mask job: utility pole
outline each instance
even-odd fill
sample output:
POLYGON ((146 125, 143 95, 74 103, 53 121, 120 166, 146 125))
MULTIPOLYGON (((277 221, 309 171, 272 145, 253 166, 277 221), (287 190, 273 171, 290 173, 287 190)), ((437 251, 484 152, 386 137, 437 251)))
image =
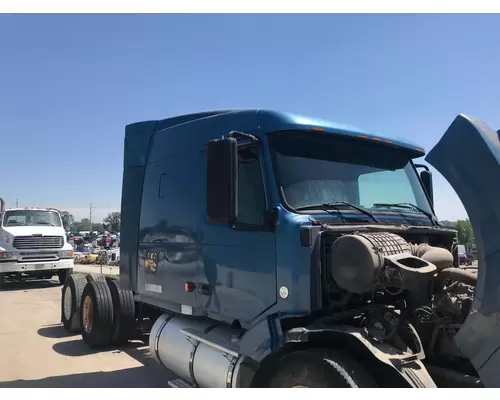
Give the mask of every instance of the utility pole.
POLYGON ((94 204, 90 203, 90 208, 89 221, 90 221, 89 223, 90 227, 89 231, 92 232, 92 217, 93 205, 94 204))
POLYGON ((19 206, 19 201, 16 197, 16 208, 20 207, 19 206))

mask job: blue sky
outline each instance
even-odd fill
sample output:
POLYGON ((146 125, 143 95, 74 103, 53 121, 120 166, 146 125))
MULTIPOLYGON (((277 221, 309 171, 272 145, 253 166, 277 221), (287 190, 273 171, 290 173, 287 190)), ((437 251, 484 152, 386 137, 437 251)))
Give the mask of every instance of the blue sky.
MULTIPOLYGON (((0 194, 12 205, 18 197, 20 205, 55 206, 70 210, 79 218, 88 216, 89 202, 94 203, 94 215, 100 218, 120 207, 123 137, 125 124, 145 119, 157 119, 184 113, 216 108, 249 107, 278 109, 351 124, 395 138, 409 139, 430 150, 459 112, 477 116, 496 129, 500 128, 500 16, 491 15, 120 15, 0 15, 0 117, 2 185, 0 194)), ((465 217, 462 203, 441 176, 435 176, 436 210, 441 220, 465 217)))

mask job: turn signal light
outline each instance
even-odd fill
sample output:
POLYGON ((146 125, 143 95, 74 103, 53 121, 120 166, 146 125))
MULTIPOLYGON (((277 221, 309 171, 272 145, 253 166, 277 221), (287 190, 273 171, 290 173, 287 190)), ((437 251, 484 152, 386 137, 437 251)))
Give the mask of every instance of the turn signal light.
POLYGON ((74 257, 74 251, 72 250, 64 250, 60 252, 60 257, 63 258, 70 258, 74 257))
POLYGON ((0 259, 9 259, 13 258, 13 254, 9 252, 6 252, 0 251, 0 259))

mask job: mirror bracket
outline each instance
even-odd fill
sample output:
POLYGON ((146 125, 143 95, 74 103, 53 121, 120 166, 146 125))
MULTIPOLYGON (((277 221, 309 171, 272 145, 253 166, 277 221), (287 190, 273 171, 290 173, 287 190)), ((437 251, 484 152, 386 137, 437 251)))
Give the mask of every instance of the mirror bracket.
POLYGON ((414 164, 415 168, 419 169, 420 168, 424 169, 429 172, 430 172, 430 170, 428 166, 423 164, 414 164))
POLYGON ((250 141, 258 142, 259 140, 259 138, 253 135, 247 133, 236 131, 230 131, 228 135, 228 137, 236 138, 240 137, 241 138, 246 138, 252 140, 250 141))

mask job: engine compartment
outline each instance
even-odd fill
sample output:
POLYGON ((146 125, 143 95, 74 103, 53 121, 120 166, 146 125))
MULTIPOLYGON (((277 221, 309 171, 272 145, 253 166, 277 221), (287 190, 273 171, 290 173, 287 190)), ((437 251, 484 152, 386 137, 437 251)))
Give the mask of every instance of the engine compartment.
POLYGON ((422 347, 426 362, 437 367, 476 377, 477 373, 470 362, 460 351, 454 341, 455 336, 471 310, 477 278, 477 267, 459 267, 454 253, 457 245, 455 236, 432 233, 427 235, 408 232, 368 231, 332 232, 324 231, 321 237, 321 281, 323 305, 331 315, 351 315, 349 323, 363 328, 367 336, 374 340, 389 341, 401 349, 422 347), (397 330, 406 323, 414 328, 419 339, 410 338, 402 339, 397 330))

